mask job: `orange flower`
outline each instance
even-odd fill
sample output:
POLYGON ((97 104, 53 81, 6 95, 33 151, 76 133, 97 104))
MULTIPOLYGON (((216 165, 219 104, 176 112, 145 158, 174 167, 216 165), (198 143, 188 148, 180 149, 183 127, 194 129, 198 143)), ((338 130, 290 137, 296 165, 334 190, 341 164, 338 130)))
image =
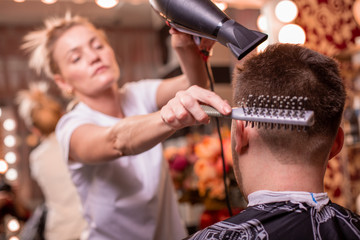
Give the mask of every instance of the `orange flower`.
MULTIPOLYGON (((210 135, 201 135, 197 133, 189 134, 186 138, 186 146, 180 147, 167 147, 164 152, 164 156, 168 160, 173 179, 178 187, 177 188, 185 191, 191 188, 197 187, 199 195, 208 199, 213 199, 222 200, 225 198, 223 178, 223 166, 221 154, 221 147, 219 137, 217 133, 210 135)), ((229 128, 222 128, 221 130, 226 172, 230 171, 233 164, 232 160, 231 143, 230 131, 229 128)))
POLYGON ((163 152, 164 158, 168 161, 170 161, 173 157, 174 156, 176 155, 178 151, 178 147, 172 146, 168 146, 170 147, 166 147, 163 152))
POLYGON ((222 178, 214 178, 213 180, 208 183, 209 189, 209 193, 208 193, 210 198, 225 199, 224 185, 223 180, 222 178))
POLYGON ((217 176, 216 170, 213 164, 206 159, 202 158, 200 159, 198 159, 194 166, 194 171, 197 176, 198 176, 199 180, 200 181, 205 182, 209 180, 210 179, 216 178, 217 176))
POLYGON ((204 158, 215 161, 217 156, 219 155, 221 151, 219 141, 219 139, 211 136, 204 136, 203 140, 200 143, 196 144, 194 149, 196 156, 198 156, 200 158, 204 158))

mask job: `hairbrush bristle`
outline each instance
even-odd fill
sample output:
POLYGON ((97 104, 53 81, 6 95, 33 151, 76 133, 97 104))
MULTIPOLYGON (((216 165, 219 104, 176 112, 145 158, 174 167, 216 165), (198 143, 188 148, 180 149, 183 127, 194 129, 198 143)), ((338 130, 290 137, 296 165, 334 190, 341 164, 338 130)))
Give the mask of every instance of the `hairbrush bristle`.
POLYGON ((233 108, 231 115, 226 116, 222 115, 213 108, 211 107, 202 105, 203 109, 209 116, 224 117, 246 121, 245 126, 251 125, 251 127, 278 129, 302 130, 306 130, 314 124, 314 115, 313 111, 306 110, 307 97, 299 96, 276 96, 262 95, 258 96, 250 95, 245 99, 238 103, 240 107, 238 108, 233 108))
POLYGON ((305 97, 301 97, 293 96, 294 97, 286 96, 277 96, 261 95, 259 96, 249 95, 247 99, 243 98, 241 102, 237 103, 242 107, 245 107, 251 109, 259 109, 263 108, 268 109, 282 109, 301 110, 305 110, 305 105, 309 98, 305 97))
POLYGON ((263 127, 273 129, 281 129, 281 128, 293 130, 295 129, 299 130, 306 130, 309 126, 313 125, 313 112, 306 110, 307 97, 299 96, 279 96, 261 95, 257 96, 250 94, 247 99, 243 98, 239 104, 247 116, 254 117, 254 120, 247 120, 251 123, 251 127, 257 126, 258 128, 263 127), (281 121, 286 119, 290 121, 281 121))

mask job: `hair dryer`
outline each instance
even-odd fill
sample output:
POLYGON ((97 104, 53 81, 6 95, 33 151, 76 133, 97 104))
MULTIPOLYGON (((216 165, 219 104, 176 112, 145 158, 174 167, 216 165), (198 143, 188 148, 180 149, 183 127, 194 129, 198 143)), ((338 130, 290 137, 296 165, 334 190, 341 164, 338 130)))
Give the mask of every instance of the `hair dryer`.
POLYGON ((209 0, 149 0, 150 3, 154 10, 161 16, 173 27, 179 31, 191 34, 192 35, 215 40, 219 42, 230 49, 233 54, 240 60, 260 44, 267 39, 267 35, 257 31, 250 30, 235 21, 231 19, 212 2, 209 0))

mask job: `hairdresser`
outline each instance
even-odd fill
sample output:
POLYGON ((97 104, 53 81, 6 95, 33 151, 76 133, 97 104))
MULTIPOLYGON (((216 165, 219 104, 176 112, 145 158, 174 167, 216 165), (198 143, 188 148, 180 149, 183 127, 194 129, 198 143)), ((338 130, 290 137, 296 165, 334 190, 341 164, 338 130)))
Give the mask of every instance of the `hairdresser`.
MULTIPOLYGON (((67 15, 63 18, 53 18, 46 21, 43 29, 31 32, 25 36, 22 48, 30 54, 29 65, 39 72, 43 71, 56 82, 57 86, 65 93, 71 93, 79 102, 75 107, 61 118, 57 126, 56 133, 75 184, 80 195, 89 227, 89 239, 127 239, 131 240, 152 239, 160 240, 179 239, 187 235, 178 211, 177 201, 167 167, 166 163, 163 159, 161 142, 177 130, 164 123, 158 110, 176 95, 177 91, 185 89, 192 85, 208 88, 208 80, 203 58, 199 53, 199 48, 209 50, 215 42, 208 40, 196 45, 191 36, 171 29, 171 44, 178 56, 183 75, 169 79, 157 80, 144 80, 125 83, 119 83, 120 71, 114 52, 104 34, 83 17, 67 15)), ((226 105, 229 111, 220 111, 225 114, 229 112, 230 105, 216 97, 210 100, 212 105, 226 105)), ((209 120, 204 112, 199 121, 205 122, 209 120)), ((185 95, 183 99, 185 105, 188 99, 185 95)), ((180 120, 183 112, 179 108, 180 120)))

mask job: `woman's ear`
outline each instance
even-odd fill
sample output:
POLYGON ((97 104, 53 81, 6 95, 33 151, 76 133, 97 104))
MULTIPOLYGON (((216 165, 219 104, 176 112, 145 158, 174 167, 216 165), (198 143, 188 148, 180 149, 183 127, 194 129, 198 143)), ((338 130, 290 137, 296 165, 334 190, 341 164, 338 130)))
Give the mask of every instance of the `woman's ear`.
POLYGON ((344 132, 342 128, 340 126, 339 128, 336 137, 330 152, 329 159, 329 160, 336 156, 341 150, 343 146, 344 142, 344 132))
POLYGON ((62 91, 64 93, 68 94, 73 92, 73 87, 67 83, 67 81, 59 74, 54 74, 53 76, 54 80, 57 85, 62 91))
POLYGON ((233 120, 235 121, 234 125, 236 129, 233 131, 235 134, 234 138, 235 140, 235 150, 239 155, 242 154, 247 151, 249 145, 248 132, 244 125, 244 122, 240 120, 233 120))

